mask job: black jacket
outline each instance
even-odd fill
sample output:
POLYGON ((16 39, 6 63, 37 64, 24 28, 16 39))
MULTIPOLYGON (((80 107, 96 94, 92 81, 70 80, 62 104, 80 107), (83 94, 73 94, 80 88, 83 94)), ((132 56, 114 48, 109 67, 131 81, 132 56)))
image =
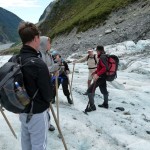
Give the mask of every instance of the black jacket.
MULTIPOLYGON (((53 96, 52 89, 52 85, 50 81, 51 81, 48 69, 45 63, 39 58, 38 59, 38 54, 36 50, 29 46, 25 45, 24 45, 20 51, 21 61, 23 66, 22 69, 24 84, 27 92, 30 97, 32 98, 36 91, 38 90, 38 92, 33 101, 33 114, 40 113, 44 111, 48 108, 49 108, 49 104, 52 99, 52 94, 53 96)), ((27 113, 30 111, 31 105, 26 108, 25 113, 27 113)))
POLYGON ((62 67, 64 67, 64 71, 59 75, 63 76, 66 76, 66 71, 70 71, 68 65, 65 61, 62 61, 61 66, 62 67))

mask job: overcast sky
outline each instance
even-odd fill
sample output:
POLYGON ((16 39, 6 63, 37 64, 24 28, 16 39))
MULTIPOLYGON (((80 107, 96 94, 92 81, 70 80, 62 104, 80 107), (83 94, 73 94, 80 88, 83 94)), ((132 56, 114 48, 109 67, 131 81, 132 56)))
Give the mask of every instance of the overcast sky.
POLYGON ((1 7, 9 11, 10 11, 15 14, 22 19, 22 20, 27 21, 34 23, 37 23, 40 17, 44 11, 46 7, 51 3, 49 2, 55 1, 53 0, 0 0, 0 7, 1 7))

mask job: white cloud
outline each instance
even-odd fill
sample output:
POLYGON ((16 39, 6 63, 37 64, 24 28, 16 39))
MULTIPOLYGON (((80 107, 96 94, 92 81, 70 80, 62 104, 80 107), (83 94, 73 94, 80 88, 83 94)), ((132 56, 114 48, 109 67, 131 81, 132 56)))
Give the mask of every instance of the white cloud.
POLYGON ((38 4, 38 0, 0 0, 0 7, 6 7, 4 8, 13 7, 40 7, 39 2, 38 4))

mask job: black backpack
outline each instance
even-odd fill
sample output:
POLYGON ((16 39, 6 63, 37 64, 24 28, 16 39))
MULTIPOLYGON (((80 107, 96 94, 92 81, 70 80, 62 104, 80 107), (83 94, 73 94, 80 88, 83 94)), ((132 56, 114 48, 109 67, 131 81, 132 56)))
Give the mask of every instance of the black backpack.
POLYGON ((100 58, 106 67, 107 71, 106 72, 106 81, 112 81, 117 78, 117 72, 119 63, 119 59, 116 55, 112 55, 104 54, 103 56, 102 54, 100 58))
MULTIPOLYGON (((0 102, 1 106, 5 108, 7 110, 14 113, 20 113, 24 111, 27 106, 31 103, 31 100, 28 95, 24 87, 23 79, 23 75, 21 69, 22 67, 28 63, 28 62, 26 63, 22 66, 19 62, 19 55, 15 55, 6 63, 0 68, 0 102)), ((35 97, 36 94, 35 93, 33 97, 35 97)), ((30 60, 29 63, 31 60, 30 58, 30 60)))
MULTIPOLYGON (((97 64, 96 55, 95 53, 94 56, 95 57, 93 57, 95 61, 95 66, 97 64)), ((87 60, 87 62, 89 58, 90 58, 88 54, 87 60)))

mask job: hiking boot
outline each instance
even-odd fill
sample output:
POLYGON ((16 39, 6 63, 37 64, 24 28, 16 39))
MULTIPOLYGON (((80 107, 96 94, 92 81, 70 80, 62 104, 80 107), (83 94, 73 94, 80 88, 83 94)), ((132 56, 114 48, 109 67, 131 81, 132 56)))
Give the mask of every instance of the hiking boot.
POLYGON ((93 105, 88 107, 88 108, 85 109, 85 112, 89 112, 97 110, 96 109, 96 107, 93 103, 93 105))
POLYGON ((67 99, 69 104, 73 104, 72 99, 71 101, 70 96, 67 96, 67 99))
POLYGON ((50 124, 49 131, 54 131, 55 129, 55 127, 54 126, 50 124))
POLYGON ((101 104, 99 105, 98 106, 98 107, 102 107, 108 109, 109 108, 108 104, 101 104))

